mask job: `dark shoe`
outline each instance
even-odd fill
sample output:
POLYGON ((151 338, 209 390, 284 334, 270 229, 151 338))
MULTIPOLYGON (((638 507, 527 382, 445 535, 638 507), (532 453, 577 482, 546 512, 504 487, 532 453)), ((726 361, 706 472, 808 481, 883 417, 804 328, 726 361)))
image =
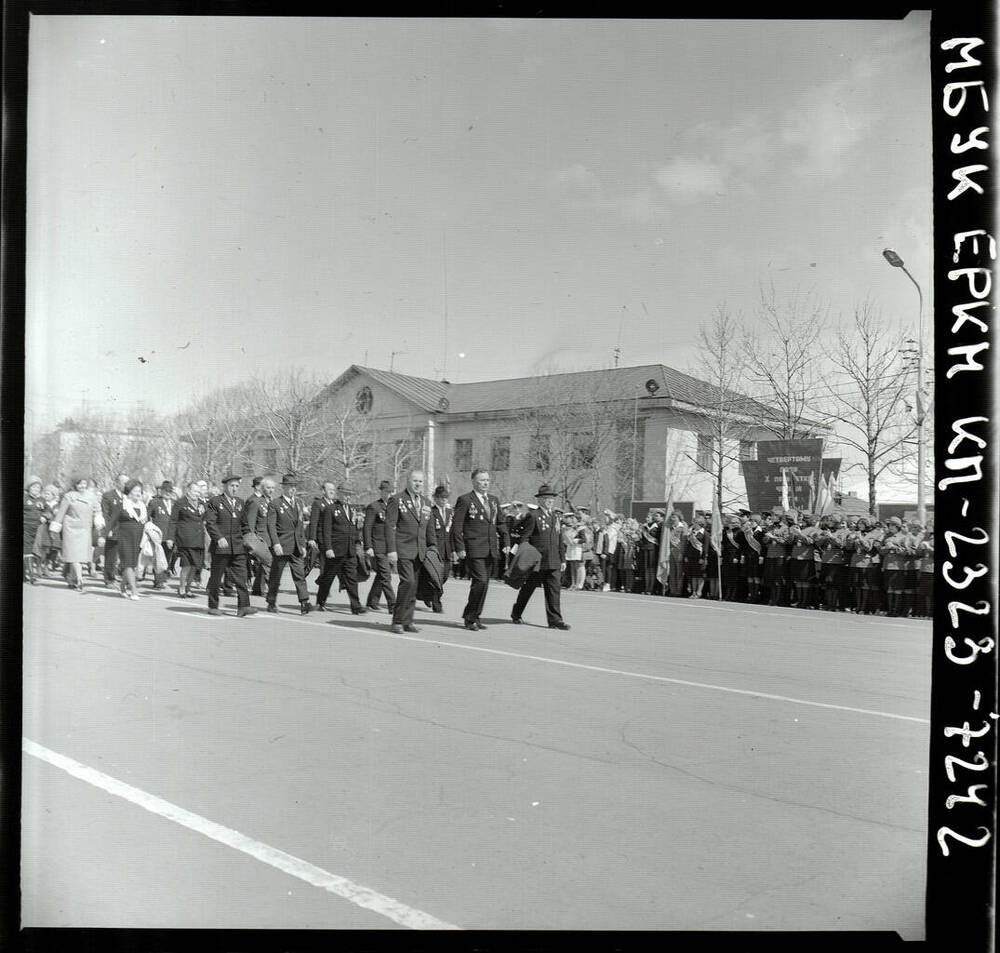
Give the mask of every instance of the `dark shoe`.
POLYGON ((443 608, 439 602, 435 602, 432 606, 432 612, 439 614, 443 613, 443 608))
POLYGON ((209 615, 217 616, 221 616, 223 614, 221 610, 217 608, 210 608, 207 610, 209 615))
POLYGON ((371 611, 380 611, 381 606, 377 605, 373 605, 369 604, 366 604, 366 608, 371 611))
POLYGON ((403 627, 405 632, 414 633, 419 633, 420 629, 412 624, 408 624, 403 627))
POLYGON ((361 615, 366 614, 368 610, 364 607, 359 606, 351 609, 352 614, 357 615, 361 615))
POLYGON ((404 632, 404 628, 402 625, 393 623, 390 627, 390 631, 396 634, 401 634, 404 632))
POLYGON ((523 619, 519 617, 511 617, 510 622, 517 625, 524 624, 523 619))
POLYGON ((237 613, 237 617, 243 617, 252 615, 257 613, 258 609, 254 607, 249 606, 238 609, 237 613))
POLYGON ((266 611, 269 613, 278 613, 277 605, 269 603, 266 607, 266 611))
POLYGON ((565 630, 570 630, 571 626, 562 621, 557 623, 551 624, 548 627, 552 629, 565 630))
POLYGON ((301 602, 300 605, 300 613, 304 615, 309 614, 312 610, 312 605, 308 602, 301 602))
POLYGON ((314 607, 314 611, 321 612, 327 611, 326 603, 317 602, 314 607))
POLYGON ((477 631, 481 628, 478 622, 474 621, 467 621, 463 624, 465 629, 471 631, 477 631))

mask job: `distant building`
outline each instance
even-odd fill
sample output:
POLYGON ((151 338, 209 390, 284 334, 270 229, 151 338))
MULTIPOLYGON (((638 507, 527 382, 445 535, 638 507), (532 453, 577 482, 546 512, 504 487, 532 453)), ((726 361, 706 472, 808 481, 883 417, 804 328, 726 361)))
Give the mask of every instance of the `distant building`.
MULTIPOLYGON (((351 407, 370 422, 371 446, 366 448, 364 474, 351 476, 367 492, 383 477, 399 481, 411 465, 424 469, 429 490, 441 482, 463 493, 476 466, 489 469, 493 487, 503 499, 533 500, 539 484, 547 481, 576 505, 627 511, 629 500, 666 500, 673 491, 673 498, 707 510, 711 504, 713 480, 709 471, 714 447, 710 423, 722 404, 739 437, 727 442, 725 480, 733 503, 745 493, 737 461, 756 457, 756 441, 775 437, 766 424, 778 416, 773 408, 732 391, 721 395, 712 385, 663 365, 649 365, 522 378, 464 383, 431 380, 353 364, 322 391, 319 399, 351 407)), ((282 465, 282 447, 258 434, 253 458, 256 469, 274 471, 282 465)), ((828 432, 822 425, 809 422, 817 436, 828 432)))

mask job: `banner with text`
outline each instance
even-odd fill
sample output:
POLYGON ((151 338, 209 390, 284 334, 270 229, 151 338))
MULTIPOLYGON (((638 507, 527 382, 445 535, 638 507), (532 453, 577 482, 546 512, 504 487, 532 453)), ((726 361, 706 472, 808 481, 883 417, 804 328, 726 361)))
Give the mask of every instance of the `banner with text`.
POLYGON ((813 511, 819 495, 821 479, 832 482, 837 480, 842 458, 823 459, 823 439, 797 439, 762 441, 757 442, 757 460, 740 461, 745 482, 749 508, 753 511, 769 511, 778 507, 809 512, 813 511))

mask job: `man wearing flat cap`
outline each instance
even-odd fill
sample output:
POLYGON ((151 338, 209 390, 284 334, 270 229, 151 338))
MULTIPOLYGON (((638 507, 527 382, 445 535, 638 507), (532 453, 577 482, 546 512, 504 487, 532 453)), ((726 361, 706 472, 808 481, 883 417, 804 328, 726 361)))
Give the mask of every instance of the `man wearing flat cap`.
MULTIPOLYGON (((162 539, 161 545, 169 567, 173 546, 173 538, 170 532, 173 510, 175 503, 173 496, 174 490, 172 482, 168 480, 164 480, 158 489, 157 494, 149 503, 147 507, 147 514, 150 521, 160 529, 162 539)), ((166 588, 167 571, 154 571, 154 590, 162 590, 166 588)))
POLYGON ((327 611, 326 603, 334 579, 339 579, 348 595, 351 611, 355 615, 365 614, 366 610, 359 600, 356 569, 360 548, 360 541, 355 519, 355 514, 350 502, 353 492, 351 486, 345 482, 340 483, 335 492, 333 483, 328 482, 323 485, 324 497, 329 501, 316 510, 318 523, 315 529, 315 541, 323 558, 322 568, 318 581, 316 604, 317 611, 327 611))
POLYGON ((509 551, 507 521, 501 512, 499 499, 489 493, 490 475, 485 469, 475 469, 472 474, 473 490, 457 498, 452 524, 452 544, 458 559, 465 559, 471 579, 469 594, 463 613, 465 628, 474 631, 485 629, 479 620, 484 606, 490 579, 501 556, 509 551))
POLYGON ((219 589, 224 577, 228 578, 236 590, 237 602, 237 616, 242 618, 258 611, 250 606, 246 577, 246 550, 242 533, 244 503, 237 495, 241 477, 231 474, 222 479, 223 493, 212 498, 207 505, 205 515, 205 528, 210 538, 211 568, 207 591, 209 615, 222 615, 219 605, 219 589))
POLYGON ((382 480, 379 485, 380 496, 365 507, 364 522, 362 532, 364 549, 369 561, 374 578, 367 597, 366 606, 372 610, 378 610, 381 595, 385 593, 387 609, 391 615, 394 610, 395 598, 391 571, 386 548, 385 519, 388 503, 393 494, 393 484, 387 480, 382 480))
POLYGON ((544 590, 546 615, 549 628, 564 630, 569 630, 570 626, 562 620, 560 606, 560 579, 565 567, 565 546, 558 519, 554 511, 554 505, 557 494, 548 484, 542 484, 536 496, 539 506, 527 514, 521 527, 521 539, 537 549, 541 556, 541 561, 537 570, 527 577, 521 587, 511 613, 511 620, 516 624, 522 624, 522 614, 534 591, 541 585, 544 590))
POLYGON ((285 566, 290 568, 302 614, 306 614, 311 610, 305 578, 304 560, 307 550, 305 531, 305 513, 297 496, 298 478, 293 474, 286 474, 282 479, 282 495, 269 506, 266 525, 268 541, 274 558, 269 575, 267 598, 267 612, 274 613, 278 612, 276 602, 285 566))

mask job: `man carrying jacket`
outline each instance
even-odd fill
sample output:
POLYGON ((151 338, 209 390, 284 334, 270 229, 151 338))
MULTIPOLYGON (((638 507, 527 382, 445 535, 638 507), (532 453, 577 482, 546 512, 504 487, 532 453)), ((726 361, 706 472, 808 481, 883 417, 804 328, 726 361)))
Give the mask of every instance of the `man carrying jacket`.
POLYGON ((521 527, 521 540, 530 543, 540 554, 541 561, 537 571, 529 575, 521 587, 511 613, 511 621, 516 624, 523 624, 522 615, 532 594, 539 586, 543 586, 548 627, 561 630, 569 630, 570 626, 562 620, 560 606, 560 578, 565 566, 565 546, 557 517, 553 511, 557 493, 547 484, 543 484, 536 495, 539 505, 538 510, 530 510, 521 527))

